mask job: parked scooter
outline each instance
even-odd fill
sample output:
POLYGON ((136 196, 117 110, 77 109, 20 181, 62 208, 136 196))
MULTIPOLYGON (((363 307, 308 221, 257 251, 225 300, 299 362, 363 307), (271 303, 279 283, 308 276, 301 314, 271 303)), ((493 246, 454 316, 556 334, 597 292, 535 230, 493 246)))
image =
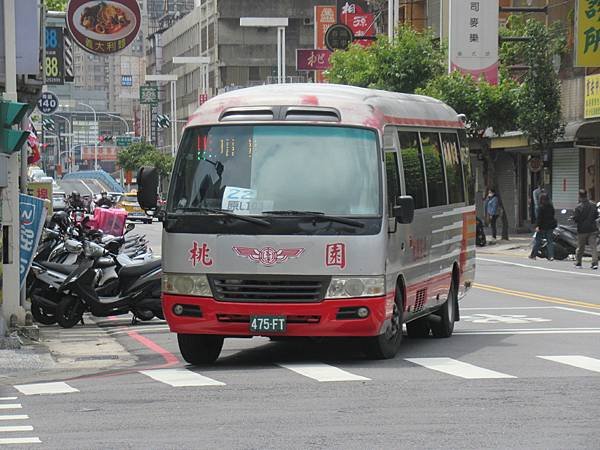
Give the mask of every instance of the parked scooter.
POLYGON ((58 291, 62 298, 57 306, 56 315, 58 324, 65 328, 71 328, 81 320, 84 312, 89 311, 93 316, 103 317, 122 314, 133 313, 133 324, 139 320, 149 320, 156 316, 162 319, 164 318, 160 296, 161 288, 162 268, 160 259, 143 263, 126 266, 120 269, 118 273, 118 287, 116 295, 106 296, 93 288, 96 275, 95 267, 103 256, 109 256, 116 260, 117 256, 109 253, 98 244, 87 242, 85 252, 89 259, 80 264, 78 268, 67 277, 58 291))

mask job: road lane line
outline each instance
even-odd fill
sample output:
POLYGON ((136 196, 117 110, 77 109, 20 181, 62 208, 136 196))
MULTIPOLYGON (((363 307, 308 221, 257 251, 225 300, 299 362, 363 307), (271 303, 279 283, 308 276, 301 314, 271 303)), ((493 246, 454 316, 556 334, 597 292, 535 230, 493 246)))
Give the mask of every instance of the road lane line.
POLYGON ((565 305, 582 307, 600 310, 600 304, 596 304, 574 300, 569 300, 556 297, 547 296, 523 291, 512 290, 495 286, 478 283, 475 283, 473 287, 477 289, 524 298, 565 305))
POLYGON ((0 432, 16 432, 27 431, 31 431, 33 430, 33 426, 0 426, 0 432))
POLYGON ((531 310, 536 309, 534 310, 541 309, 564 309, 560 307, 550 306, 529 306, 527 307, 465 307, 461 307, 459 311, 476 310, 531 310))
POLYGON ((554 308, 567 311, 576 312, 592 315, 600 316, 600 313, 591 311, 587 311, 573 308, 563 307, 558 306, 556 307, 552 307, 554 308))
POLYGON ((19 404, 0 404, 0 409, 21 409, 23 405, 19 404))
POLYGON ((434 358, 405 358, 405 360, 424 367, 430 369, 467 379, 486 379, 509 378, 517 378, 514 376, 476 366, 471 364, 459 361, 451 358, 443 357, 436 357, 434 358))
POLYGON ((22 420, 29 419, 29 416, 27 415, 21 414, 23 415, 0 415, 0 420, 22 420))
POLYGON ((322 382, 355 381, 370 381, 370 378, 368 378, 351 373, 330 365, 322 363, 288 363, 286 364, 278 364, 279 366, 293 371, 306 377, 322 382))
POLYGON ((41 440, 37 437, 27 437, 25 438, 0 438, 0 445, 25 444, 32 443, 41 443, 41 440))
POLYGON ((15 400, 18 398, 16 397, 0 397, 0 401, 11 400, 15 400))
POLYGON ((60 394, 69 393, 79 392, 79 390, 70 386, 66 383, 62 382, 51 382, 47 383, 40 383, 21 385, 15 385, 14 387, 22 393, 26 395, 60 394))
POLYGON ((140 373, 160 382, 176 387, 195 386, 224 386, 225 383, 212 379, 186 369, 157 369, 155 370, 148 370, 140 371, 140 373))
POLYGON ((507 261, 492 259, 477 257, 478 260, 497 263, 522 267, 530 269, 547 271, 552 272, 581 276, 596 277, 600 277, 600 274, 598 274, 583 272, 581 270, 575 271, 562 270, 558 269, 554 269, 518 263, 507 261))
POLYGON ((500 331, 501 330, 487 331, 482 330, 464 331, 454 331, 453 335, 524 335, 547 334, 600 334, 600 328, 596 329, 568 329, 546 330, 516 330, 510 331, 506 330, 500 331))
POLYGON ((598 359, 580 355, 566 355, 562 356, 537 356, 540 358, 564 364, 600 373, 600 360, 598 359))

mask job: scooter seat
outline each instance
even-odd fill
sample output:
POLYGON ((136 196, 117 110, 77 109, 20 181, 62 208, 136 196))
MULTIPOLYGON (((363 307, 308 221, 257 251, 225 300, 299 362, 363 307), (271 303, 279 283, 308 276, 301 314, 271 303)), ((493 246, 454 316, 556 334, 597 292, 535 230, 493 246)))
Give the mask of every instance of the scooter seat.
POLYGON ((134 264, 127 266, 123 267, 119 272, 119 278, 135 278, 140 276, 157 268, 161 267, 161 259, 157 259, 151 261, 145 262, 138 264, 134 264))
POLYGON ((68 265, 59 263, 49 262, 38 262, 39 265, 47 269, 51 270, 68 275, 72 273, 76 269, 78 268, 78 265, 68 265))

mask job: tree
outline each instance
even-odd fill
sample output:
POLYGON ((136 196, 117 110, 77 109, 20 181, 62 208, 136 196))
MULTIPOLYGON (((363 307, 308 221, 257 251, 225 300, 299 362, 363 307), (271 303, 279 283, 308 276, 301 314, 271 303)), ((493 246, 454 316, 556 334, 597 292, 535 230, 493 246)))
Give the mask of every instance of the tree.
POLYGON ((65 11, 67 2, 67 0, 45 0, 44 2, 47 9, 47 10, 52 11, 65 11))
POLYGON ((124 171, 135 171, 144 165, 156 167, 158 171, 162 184, 170 176, 173 165, 173 156, 162 153, 154 146, 146 142, 137 142, 131 144, 124 149, 120 150, 117 156, 117 163, 124 171))
POLYGON ((390 43, 386 37, 380 35, 373 44, 365 48, 357 44, 352 44, 347 51, 335 51, 330 58, 331 68, 325 73, 329 82, 408 93, 413 93, 417 88, 425 86, 429 80, 445 72, 445 52, 435 40, 432 31, 417 32, 408 26, 401 26, 395 39, 390 43))
MULTIPOLYGON (((466 114, 466 130, 470 139, 478 141, 481 147, 484 160, 484 175, 486 187, 497 189, 498 182, 494 163, 491 156, 490 147, 491 130, 498 136, 509 130, 515 129, 516 125, 517 102, 519 89, 517 84, 513 81, 502 77, 497 85, 493 85, 483 80, 476 81, 469 75, 464 75, 456 71, 449 74, 443 75, 429 82, 425 88, 416 90, 418 93, 436 98, 445 102, 459 113, 466 114)), ((502 227, 502 239, 508 239, 508 219, 504 207, 501 215, 502 227)))
POLYGON ((534 149, 538 151, 542 157, 548 154, 557 138, 564 134, 564 125, 561 118, 561 106, 560 83, 558 75, 554 69, 553 58, 565 54, 566 46, 565 32, 562 24, 558 22, 548 27, 539 21, 518 16, 510 16, 506 26, 500 32, 505 36, 528 36, 530 40, 523 42, 504 42, 500 50, 501 60, 505 68, 517 64, 526 65, 528 69, 521 80, 522 84, 518 98, 517 107, 517 125, 532 141, 534 149))

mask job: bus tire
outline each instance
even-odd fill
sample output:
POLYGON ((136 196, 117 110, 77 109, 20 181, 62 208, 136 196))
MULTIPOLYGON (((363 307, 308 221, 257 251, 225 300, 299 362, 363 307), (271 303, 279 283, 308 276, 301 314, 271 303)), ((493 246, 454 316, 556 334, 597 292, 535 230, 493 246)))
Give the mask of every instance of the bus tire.
POLYGON ((224 339, 222 336, 212 335, 188 334, 178 334, 178 341, 180 352, 185 361, 192 365, 209 364, 215 362, 219 356, 223 345, 224 339))
POLYGON ((402 339, 402 332, 403 302, 401 290, 397 288, 391 322, 383 334, 377 336, 366 338, 365 347, 366 354, 369 359, 392 359, 399 351, 402 339))
POLYGON ((424 317, 411 321, 406 324, 407 332, 407 336, 410 338, 427 338, 430 334, 430 326, 429 322, 426 317, 424 317))
POLYGON ((457 309, 457 292, 456 283, 453 276, 449 290, 448 297, 446 301, 438 311, 433 313, 439 317, 439 320, 434 321, 430 321, 430 325, 433 336, 437 338, 446 338, 451 336, 453 332, 457 309))

